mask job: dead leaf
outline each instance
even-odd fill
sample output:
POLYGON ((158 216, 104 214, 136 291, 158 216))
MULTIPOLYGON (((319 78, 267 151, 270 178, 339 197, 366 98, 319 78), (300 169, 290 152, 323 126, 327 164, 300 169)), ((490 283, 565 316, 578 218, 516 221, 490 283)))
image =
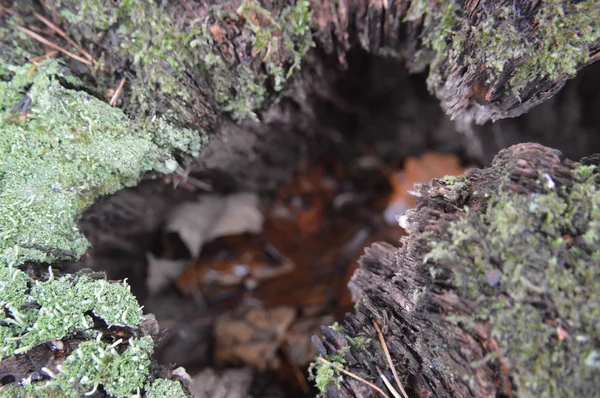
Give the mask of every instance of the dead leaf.
POLYGON ((221 237, 205 245, 200 256, 195 263, 178 277, 176 283, 179 289, 188 293, 202 285, 234 286, 245 282, 252 284, 290 272, 294 267, 294 263, 282 255, 261 236, 248 234, 221 237))
POLYGON ((440 178, 449 175, 457 176, 463 174, 468 169, 461 166, 460 161, 456 155, 450 155, 440 154, 433 152, 427 152, 418 157, 410 157, 405 160, 402 172, 397 173, 390 175, 390 181, 393 191, 384 214, 386 221, 391 225, 397 225, 397 216, 401 215, 408 209, 416 206, 417 198, 408 191, 414 190, 415 183, 428 182, 435 178, 440 178))
POLYGON ((166 232, 176 232, 196 259, 201 251, 203 244, 222 236, 239 234, 247 232, 252 233, 257 233, 261 231, 264 218, 259 208, 259 199, 257 195, 252 193, 238 193, 227 196, 213 195, 202 195, 197 202, 188 202, 177 207, 168 217, 166 228, 166 232))
POLYGON ((152 253, 147 252, 146 255, 148 266, 148 275, 146 282, 147 287, 150 294, 156 294, 168 285, 173 280, 176 278, 189 266, 190 260, 173 260, 155 257, 152 253))
POLYGON ((232 312, 220 317, 215 326, 215 337, 216 341, 215 360, 219 366, 243 363, 263 371, 278 369, 281 360, 276 353, 284 340, 286 333, 296 318, 297 310, 291 307, 279 307, 270 309, 260 308, 253 308, 238 317, 232 312))
MULTIPOLYGON (((248 232, 257 233, 261 231, 264 219, 259 207, 259 199, 257 195, 252 193, 238 193, 226 196, 210 194, 201 196, 196 202, 186 202, 175 208, 167 218, 163 240, 169 244, 167 237, 174 234, 178 236, 191 254, 193 259, 198 258, 205 243, 212 241, 222 236, 240 234, 248 232)), ((158 258, 147 252, 148 268, 147 285, 150 293, 156 293, 169 284, 184 272, 187 267, 193 263, 192 259, 182 260, 174 260, 162 258, 158 258)))

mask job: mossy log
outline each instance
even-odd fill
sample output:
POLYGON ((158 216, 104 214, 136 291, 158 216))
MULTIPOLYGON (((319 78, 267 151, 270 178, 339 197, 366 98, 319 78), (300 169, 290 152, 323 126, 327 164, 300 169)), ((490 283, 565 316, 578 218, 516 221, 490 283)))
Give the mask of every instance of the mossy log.
MULTIPOLYGON (((75 152, 57 127, 69 123, 47 123, 72 112, 85 116, 86 124, 71 116, 74 132, 68 136, 78 145, 90 142, 79 137, 77 127, 91 125, 89 114, 111 116, 113 125, 90 132, 82 138, 105 138, 104 131, 134 131, 146 144, 129 146, 149 150, 135 157, 135 168, 120 155, 112 156, 98 145, 89 145, 110 158, 98 161, 95 157, 87 168, 102 171, 102 179, 69 182, 69 186, 56 186, 50 167, 37 167, 25 176, 16 166, 3 176, 3 184, 11 177, 23 182, 25 189, 12 188, 27 195, 34 181, 48 191, 45 202, 65 205, 70 212, 40 211, 54 219, 34 217, 32 209, 42 202, 34 195, 9 200, 12 206, 1 206, 11 217, 2 217, 3 231, 18 218, 33 231, 47 233, 39 240, 17 233, 4 240, 0 270, 12 273, 16 266, 33 269, 28 260, 47 261, 71 260, 84 253, 87 243, 79 235, 74 223, 85 208, 99 196, 136 183, 143 173, 166 161, 174 169, 173 153, 179 160, 197 151, 205 136, 220 131, 196 162, 200 173, 217 165, 242 179, 253 157, 262 156, 273 141, 292 149, 271 155, 271 164, 291 166, 301 149, 292 138, 301 129, 305 145, 319 145, 316 138, 306 133, 305 103, 312 99, 304 94, 320 90, 316 86, 345 65, 348 52, 354 48, 403 60, 413 73, 431 67, 429 85, 448 113, 459 120, 480 122, 518 115, 553 95, 577 69, 598 59, 598 8, 593 0, 573 4, 559 1, 521 2, 517 9, 489 1, 465 2, 385 1, 376 2, 290 1, 236 1, 206 7, 205 2, 103 1, 46 1, 42 10, 39 2, 2 1, 11 14, 1 14, 0 37, 2 108, 7 121, 0 130, 6 151, 37 163, 27 150, 19 152, 13 139, 31 136, 33 130, 48 139, 55 137, 52 154, 75 152), (43 55, 43 48, 14 29, 33 22, 32 11, 40 11, 64 27, 80 45, 96 54, 100 64, 85 70, 73 60, 68 63, 70 71, 82 80, 64 75, 54 63, 26 66, 28 57, 43 55), (277 116, 263 111, 281 95, 286 81, 302 63, 309 68, 290 85, 294 103, 277 116), (103 96, 109 87, 115 88, 123 77, 129 82, 120 100, 122 111, 109 112, 103 96), (68 240, 75 233, 77 248, 66 251, 55 239, 68 240), (255 120, 230 126, 226 114, 238 121, 246 118, 255 120), (56 200, 52 192, 68 193, 68 200, 56 200), (543 26, 558 26, 557 32, 544 30, 543 26), (248 146, 247 136, 253 136, 255 146, 248 146), (114 73, 96 73, 105 67, 114 73), (307 52, 314 44, 318 48, 313 54, 307 52), (553 24, 564 16, 564 25, 553 24), (71 235, 59 234, 55 231, 70 231, 71 235)), ((22 377, 26 382, 34 369, 43 383, 51 378, 38 373, 49 357, 61 359, 76 345, 62 342, 65 352, 46 341, 21 357, 12 356, 1 364, 22 369, 1 383, 10 383, 22 377)), ((432 364, 426 373, 402 371, 411 377, 407 387, 414 393, 438 388, 440 395, 453 379, 432 364)), ((30 318, 18 320, 3 300, 5 315, 2 332, 9 330, 8 322, 21 322, 24 334, 28 323, 35 323, 36 302, 20 303, 30 318)), ((93 226, 96 220, 110 217, 110 212, 87 213, 88 239, 112 236, 93 226)), ((576 335, 560 324, 576 340, 581 338, 589 355, 582 362, 596 366, 596 351, 587 349, 598 342, 584 333, 576 335)), ((131 225, 132 208, 116 208, 112 226, 131 225)), ((450 192, 457 208, 476 196, 471 187, 450 192)), ((116 333, 110 341, 96 341, 102 351, 123 349, 116 333)), ((126 243, 118 235, 110 237, 114 256, 120 256, 126 243)), ((484 382, 503 372, 486 364, 481 367, 484 382)), ((53 163, 75 170, 81 166, 68 155, 53 163)), ((363 312, 368 299, 360 303, 356 331, 368 324, 363 312)), ((147 207, 150 230, 161 221, 151 217, 162 210, 147 207)), ((251 189, 262 184, 256 168, 247 184, 251 189)), ((374 264, 382 261, 385 249, 369 252, 374 264)), ((128 196, 135 205, 144 186, 134 195, 122 190, 116 197, 128 196)), ((455 388, 474 388, 478 383, 460 379, 455 388)), ((185 199, 168 192, 163 206, 185 199)), ((436 318, 422 311, 421 322, 433 326, 436 318)), ((565 181, 550 173, 549 179, 558 186, 565 181)), ((424 278, 419 289, 432 294, 424 278)), ((138 331, 125 336, 131 340, 145 334, 138 331)), ((108 200, 97 202, 97 207, 115 205, 108 200)), ((406 361, 417 370, 424 362, 406 361)), ((447 354, 437 350, 442 367, 447 354)), ((382 297, 374 305, 386 308, 382 297)), ((395 319, 395 312, 378 320, 395 319)), ((140 348, 150 355, 150 347, 140 348)), ((132 283, 144 283, 142 277, 132 283)), ((269 167, 268 161, 258 167, 269 167)))
MULTIPOLYGON (((131 168, 118 165, 123 156, 92 160, 89 169, 111 170, 90 183, 61 186, 62 190, 74 189, 68 202, 47 197, 47 202, 65 204, 52 214, 68 213, 63 220, 50 220, 51 225, 61 227, 61 238, 44 235, 38 224, 49 219, 38 215, 40 205, 27 210, 28 228, 41 233, 22 235, 27 247, 14 239, 5 246, 18 247, 23 260, 51 261, 80 257, 88 242, 73 233, 75 217, 97 197, 135 183, 152 166, 147 152, 171 151, 179 159, 198 154, 198 147, 217 131, 228 116, 237 121, 249 118, 273 125, 268 109, 280 97, 293 98, 296 108, 287 111, 305 114, 294 122, 305 123, 315 111, 315 98, 332 96, 331 80, 345 67, 350 50, 358 48, 404 62, 412 73, 429 69, 429 90, 436 94, 447 113, 466 124, 516 116, 554 95, 578 69, 598 59, 600 9, 594 0, 573 3, 554 0, 541 2, 523 1, 518 4, 487 1, 367 1, 341 2, 308 0, 277 2, 238 0, 212 5, 186 0, 171 3, 140 0, 113 2, 94 0, 85 1, 47 1, 44 8, 31 1, 4 1, 4 8, 12 12, 1 15, 0 38, 2 64, 0 75, 7 86, 2 106, 17 123, 22 116, 32 130, 29 112, 40 119, 73 112, 68 107, 93 108, 94 118, 109 108, 99 103, 109 88, 116 88, 121 80, 128 81, 118 103, 130 120, 119 114, 117 123, 110 122, 116 132, 133 129, 145 138, 133 147, 153 149, 137 155, 131 168), (45 96, 38 84, 29 96, 22 91, 32 84, 21 77, 36 69, 27 60, 44 52, 42 47, 18 29, 36 22, 32 12, 40 12, 64 28, 82 46, 98 58, 89 67, 71 59, 69 66, 74 77, 68 78, 61 72, 48 75, 56 90, 66 94, 45 96), (83 97, 76 105, 63 103, 63 97, 83 97), (304 64, 305 70, 289 83, 288 79, 304 64)), ((45 174, 36 183, 40 186, 54 186, 45 174)), ((11 148, 15 135, 11 129, 3 129, 11 148)), ((15 208, 1 218, 11 219, 22 211, 15 208)), ((177 166, 171 157, 166 164, 171 171, 177 166)), ((72 133, 78 143, 89 139, 72 133)), ((105 149, 94 143, 101 154, 115 150, 105 149)), ((29 80, 39 80, 34 72, 29 80)), ((71 116, 75 125, 83 124, 71 116)), ((65 152, 73 151, 65 144, 65 152)))
MULTIPOLYGON (((395 367, 409 396, 414 397, 595 396, 600 387, 600 254, 597 244, 600 235, 600 176, 593 157, 582 160, 583 164, 560 158, 560 152, 535 144, 520 144, 500 152, 490 168, 469 170, 464 178, 443 178, 420 186, 417 208, 410 211, 400 220, 409 233, 399 248, 384 244, 374 244, 360 260, 360 266, 349 285, 357 304, 355 313, 347 315, 342 326, 323 328, 323 340, 314 339, 320 355, 387 390, 378 370, 393 381, 391 366, 395 367), (373 321, 381 325, 393 364, 388 364, 373 321)), ((376 397, 380 394, 367 385, 342 374, 323 363, 316 361, 316 383, 328 397, 376 397)))
POLYGON ((209 131, 217 125, 223 110, 237 119, 257 116, 278 96, 292 73, 311 60, 305 57, 309 49, 315 46, 344 66, 349 49, 360 47, 369 53, 397 58, 403 61, 412 73, 429 69, 428 88, 437 96, 445 110, 453 119, 481 123, 520 115, 554 95, 580 69, 600 58, 600 8, 595 0, 587 0, 574 3, 561 0, 483 1, 479 0, 415 1, 362 0, 345 2, 300 0, 279 2, 244 0, 221 2, 217 5, 184 0, 169 4, 144 1, 107 2, 92 0, 84 3, 69 1, 48 1, 47 5, 55 17, 64 19, 69 32, 82 41, 104 51, 108 63, 119 65, 120 73, 132 79, 133 90, 128 102, 137 113, 174 112, 186 127, 193 125, 200 130, 209 131))
POLYGON ((589 0, 574 3, 560 0, 531 0, 509 1, 484 0, 410 1, 343 1, 311 1, 314 21, 317 27, 316 40, 319 47, 332 54, 336 54, 342 63, 347 49, 357 45, 374 54, 397 57, 403 60, 411 71, 421 71, 429 67, 428 86, 438 98, 447 114, 458 120, 481 123, 520 115, 554 95, 576 71, 600 58, 600 7, 595 0, 589 0))

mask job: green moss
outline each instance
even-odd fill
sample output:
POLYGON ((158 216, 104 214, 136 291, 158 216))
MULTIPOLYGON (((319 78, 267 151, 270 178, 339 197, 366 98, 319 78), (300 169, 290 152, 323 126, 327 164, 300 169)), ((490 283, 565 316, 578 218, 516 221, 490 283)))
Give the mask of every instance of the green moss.
MULTIPOLYGON (((315 362, 311 363, 308 370, 309 374, 309 380, 313 381, 320 392, 319 396, 326 397, 327 387, 330 383, 334 383, 338 388, 342 379, 341 372, 337 369, 330 365, 316 360, 315 362)), ((331 362, 335 364, 343 367, 343 362, 331 362)))
POLYGON ((153 343, 150 337, 131 338, 126 341, 103 335, 93 327, 92 315, 103 320, 109 329, 115 326, 128 327, 131 331, 139 330, 139 325, 143 321, 141 308, 125 283, 110 283, 102 279, 93 279, 85 275, 54 278, 51 271, 47 280, 34 280, 15 267, 0 262, 0 360, 13 355, 26 353, 37 345, 50 341, 59 341, 76 335, 80 339, 90 339, 81 343, 61 364, 57 373, 47 369, 42 370, 52 380, 32 383, 30 379, 18 380, 12 385, 0 389, 1 396, 28 397, 51 397, 78 396, 95 391, 101 385, 111 396, 124 397, 145 390, 149 396, 185 397, 180 383, 159 379, 149 382, 150 357, 153 351, 153 343))
MULTIPOLYGON (((494 326, 493 335, 501 345, 501 354, 509 360, 516 391, 520 396, 589 396, 600 388, 600 367, 597 358, 600 347, 600 258, 597 247, 600 242, 600 191, 597 180, 590 172, 590 167, 575 170, 576 181, 569 188, 549 189, 547 193, 528 196, 501 192, 492 194, 486 214, 471 212, 465 217, 449 225, 448 240, 434 244, 426 259, 453 269, 454 281, 458 293, 477 304, 473 322, 488 322, 494 326), (558 338, 558 332, 563 329, 568 333, 567 339, 558 338), (466 267, 468 272, 458 271, 466 267)), ((433 267, 433 276, 439 275, 441 268, 433 267)))
MULTIPOLYGON (((310 364, 308 371, 309 375, 309 380, 313 381, 320 392, 319 396, 326 396, 327 385, 333 382, 338 388, 342 379, 342 373, 336 368, 329 364, 316 360, 310 364)), ((323 358, 327 360, 333 364, 343 368, 346 361, 344 357, 351 347, 347 346, 339 350, 336 355, 325 355, 323 358)))
POLYGON ((460 8, 457 4, 455 0, 451 0, 443 2, 436 2, 433 4, 426 0, 413 1, 407 13, 406 21, 415 21, 423 18, 423 43, 424 51, 419 51, 416 55, 417 59, 430 64, 430 70, 427 82, 429 88, 432 89, 441 83, 440 69, 443 61, 449 57, 448 50, 458 24, 461 20, 460 8))
POLYGON ((364 350, 367 343, 370 342, 370 339, 366 339, 363 337, 357 337, 353 338, 349 336, 346 336, 347 339, 350 346, 356 350, 364 350))
POLYGON ((48 60, 38 65, 36 69, 30 64, 19 67, 7 66, 13 75, 9 81, 0 81, 0 195, 0 261, 21 263, 28 260, 45 261, 80 257, 89 245, 76 228, 75 222, 81 211, 97 197, 137 183, 141 173, 152 169, 165 172, 175 169, 175 162, 171 154, 178 151, 196 153, 202 142, 201 138, 189 130, 173 128, 164 117, 145 125, 133 122, 119 110, 83 92, 64 88, 61 80, 77 86, 78 81, 61 68, 56 61, 48 60))
POLYGON ((266 83, 271 80, 276 91, 281 89, 285 81, 300 65, 301 60, 313 43, 310 30, 311 16, 307 0, 300 0, 294 5, 283 8, 274 6, 276 12, 271 13, 254 0, 243 0, 238 10, 233 10, 227 5, 214 5, 207 8, 207 16, 192 21, 183 15, 179 8, 149 0, 126 0, 117 5, 99 0, 92 0, 83 5, 78 1, 51 2, 70 23, 70 30, 90 39, 99 32, 114 27, 120 44, 118 49, 124 57, 132 60, 140 80, 134 83, 134 99, 143 113, 153 114, 157 105, 156 98, 165 98, 181 120, 194 120, 185 105, 190 103, 190 87, 186 75, 192 71, 199 74, 206 85, 203 89, 203 94, 213 98, 237 120, 247 116, 256 117, 255 111, 261 108, 267 96, 266 83), (211 28, 219 26, 219 21, 236 22, 245 40, 252 44, 251 52, 237 55, 243 58, 259 59, 265 63, 267 73, 250 69, 247 62, 232 62, 224 60, 219 49, 219 44, 211 32, 211 28))
POLYGON ((542 78, 553 80, 574 75, 577 69, 588 61, 590 52, 596 43, 600 42, 600 8, 595 0, 572 2, 561 0, 542 0, 531 20, 526 21, 518 7, 496 5, 479 7, 474 24, 464 19, 462 11, 455 0, 445 2, 413 2, 406 18, 412 20, 424 17, 424 33, 423 44, 430 52, 429 58, 421 58, 432 64, 428 84, 431 89, 441 84, 440 68, 460 62, 473 69, 485 68, 489 81, 497 80, 502 73, 509 73, 508 86, 517 96, 532 81, 542 78), (535 34, 531 37, 531 30, 523 28, 525 22, 536 28, 535 34), (514 70, 505 70, 509 63, 514 70))
POLYGON ((564 75, 571 76, 575 75, 577 68, 588 62, 590 53, 594 45, 600 41, 600 9, 597 0, 591 0, 575 2, 560 0, 544 0, 536 15, 535 21, 539 29, 538 34, 534 41, 527 43, 527 48, 531 50, 531 58, 518 68, 511 78, 510 83, 516 93, 525 87, 527 83, 540 76, 555 80, 564 75))
POLYGON ((576 169, 574 173, 575 178, 580 182, 584 182, 591 178, 598 169, 597 166, 593 165, 589 165, 587 166, 582 166, 576 169))

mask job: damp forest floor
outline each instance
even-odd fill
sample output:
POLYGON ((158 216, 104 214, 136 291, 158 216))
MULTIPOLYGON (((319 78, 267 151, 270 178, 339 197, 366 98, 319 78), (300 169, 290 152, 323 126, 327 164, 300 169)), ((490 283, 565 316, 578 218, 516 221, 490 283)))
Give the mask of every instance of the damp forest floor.
MULTIPOLYGON (((189 225, 204 229, 205 222, 188 222, 186 229, 181 227, 178 218, 192 220, 210 206, 210 195, 194 204, 186 203, 173 211, 151 260, 151 284, 163 286, 148 299, 148 307, 167 331, 159 359, 165 363, 176 362, 185 366, 190 373, 202 378, 202 367, 208 365, 218 368, 247 367, 273 378, 288 389, 287 396, 314 396, 316 392, 309 381, 308 367, 316 353, 310 337, 320 334, 320 327, 342 320, 345 313, 353 309, 353 300, 346 287, 366 247, 375 242, 387 242, 397 246, 405 232, 398 226, 397 217, 417 200, 409 192, 414 183, 448 175, 461 175, 465 170, 456 156, 427 152, 418 157, 410 157, 401 163, 385 162, 372 151, 363 151, 329 154, 298 164, 294 175, 273 194, 265 197, 242 196, 238 194, 224 195, 218 200, 237 206, 229 210, 236 220, 237 227, 230 229, 221 225, 228 222, 229 216, 214 220, 211 228, 235 232, 204 241, 199 252, 192 245, 196 241, 189 225), (174 277, 157 270, 177 266, 182 271, 174 277)), ((183 181, 175 177, 165 177, 163 184, 188 184, 192 190, 194 181, 183 181)))

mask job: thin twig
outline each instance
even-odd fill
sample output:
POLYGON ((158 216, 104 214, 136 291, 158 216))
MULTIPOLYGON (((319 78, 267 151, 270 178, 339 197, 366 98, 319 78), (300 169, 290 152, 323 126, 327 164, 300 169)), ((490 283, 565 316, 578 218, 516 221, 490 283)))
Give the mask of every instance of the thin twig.
POLYGON ((86 59, 72 53, 64 49, 57 45, 34 32, 24 27, 20 26, 16 26, 17 29, 22 32, 36 40, 54 49, 59 51, 72 58, 86 65, 91 66, 92 62, 86 59))
POLYGON ((66 33, 52 22, 43 16, 36 12, 33 12, 34 16, 39 20, 45 24, 46 26, 65 39, 73 46, 87 59, 92 62, 94 62, 93 58, 88 52, 81 48, 78 44, 68 37, 66 33))
POLYGON ((409 398, 401 382, 394 365, 391 358, 388 348, 383 335, 377 322, 374 319, 373 323, 378 334, 380 342, 383 348, 386 357, 393 374, 394 378, 404 397, 405 398, 409 398))
POLYGON ((50 50, 44 55, 36 57, 34 57, 28 60, 32 63, 36 63, 45 60, 45 59, 54 57, 58 52, 57 50, 50 50))
POLYGON ((126 80, 125 78, 122 78, 115 92, 110 100, 109 105, 111 106, 115 106, 118 99, 122 91, 125 84, 126 80))
POLYGON ((6 13, 14 16, 18 14, 16 12, 1 5, 0 6, 0 15, 2 15, 2 13, 6 13))
POLYGON ((359 381, 370 387, 381 394, 383 397, 390 398, 384 391, 374 384, 348 371, 338 365, 327 360, 321 357, 317 359, 326 364, 335 368, 342 373, 359 381))

